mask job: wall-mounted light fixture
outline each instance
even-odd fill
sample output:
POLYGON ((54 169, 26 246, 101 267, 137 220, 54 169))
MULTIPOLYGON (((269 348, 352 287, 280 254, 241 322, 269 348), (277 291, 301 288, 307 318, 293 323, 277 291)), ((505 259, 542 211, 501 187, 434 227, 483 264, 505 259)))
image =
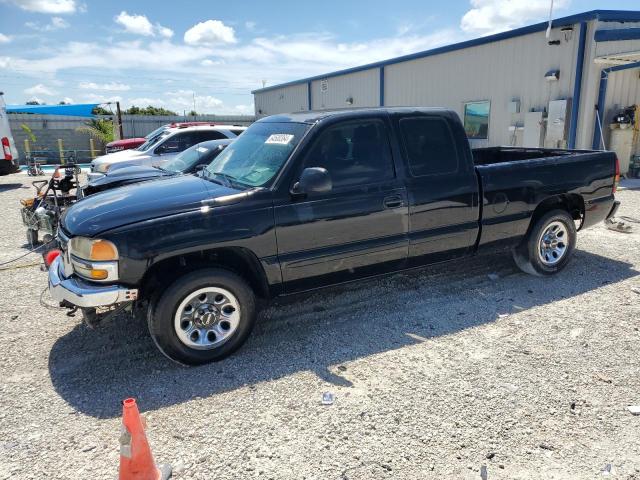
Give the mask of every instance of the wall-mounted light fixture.
POLYGON ((554 69, 556 70, 551 70, 546 73, 544 77, 546 81, 550 82, 559 81, 560 71, 559 69, 554 69))
POLYGON ((352 96, 350 96, 346 98, 346 104, 349 105, 353 105, 353 103, 354 101, 352 96))

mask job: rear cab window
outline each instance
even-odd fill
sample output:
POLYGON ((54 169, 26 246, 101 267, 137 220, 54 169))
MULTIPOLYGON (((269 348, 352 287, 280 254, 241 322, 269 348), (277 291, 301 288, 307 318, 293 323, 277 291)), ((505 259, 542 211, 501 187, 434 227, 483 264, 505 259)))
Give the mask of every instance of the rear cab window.
POLYGON ((459 167, 459 158, 454 138, 448 123, 445 119, 434 116, 401 117, 399 124, 403 147, 411 175, 415 177, 444 174, 457 172, 459 167))

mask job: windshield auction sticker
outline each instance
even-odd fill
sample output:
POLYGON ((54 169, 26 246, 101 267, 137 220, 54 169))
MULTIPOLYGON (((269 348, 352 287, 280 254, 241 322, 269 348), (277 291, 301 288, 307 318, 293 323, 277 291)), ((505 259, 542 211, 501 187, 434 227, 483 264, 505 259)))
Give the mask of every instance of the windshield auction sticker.
POLYGON ((273 134, 269 136, 265 142, 265 144, 273 144, 288 145, 294 137, 294 135, 290 134, 273 134))

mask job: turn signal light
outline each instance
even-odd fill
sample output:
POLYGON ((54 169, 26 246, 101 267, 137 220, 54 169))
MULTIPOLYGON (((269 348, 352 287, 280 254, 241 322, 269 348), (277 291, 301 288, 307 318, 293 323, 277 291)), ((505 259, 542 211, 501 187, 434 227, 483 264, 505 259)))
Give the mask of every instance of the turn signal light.
POLYGON ((99 280, 103 280, 107 278, 109 273, 105 270, 99 269, 90 269, 89 274, 92 279, 99 280))
POLYGON ((97 240, 92 243, 90 257, 91 260, 100 261, 106 261, 113 260, 118 258, 118 253, 116 248, 111 242, 104 240, 97 240))
POLYGON ((27 207, 31 207, 34 203, 34 199, 33 198, 29 198, 27 199, 21 199, 20 201, 23 206, 27 207))
POLYGON ((618 159, 616 155, 615 160, 615 172, 613 189, 612 193, 616 193, 618 185, 620 181, 620 164, 618 159))

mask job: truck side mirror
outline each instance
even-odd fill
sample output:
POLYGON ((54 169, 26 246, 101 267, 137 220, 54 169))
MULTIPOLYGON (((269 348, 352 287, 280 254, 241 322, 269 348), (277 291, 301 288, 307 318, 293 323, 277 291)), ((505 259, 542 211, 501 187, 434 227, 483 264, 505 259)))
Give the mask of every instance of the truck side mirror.
POLYGON ((332 181, 328 171, 325 168, 317 167, 304 168, 299 180, 299 181, 294 184, 291 193, 292 195, 301 196, 313 193, 325 193, 332 190, 332 181))

